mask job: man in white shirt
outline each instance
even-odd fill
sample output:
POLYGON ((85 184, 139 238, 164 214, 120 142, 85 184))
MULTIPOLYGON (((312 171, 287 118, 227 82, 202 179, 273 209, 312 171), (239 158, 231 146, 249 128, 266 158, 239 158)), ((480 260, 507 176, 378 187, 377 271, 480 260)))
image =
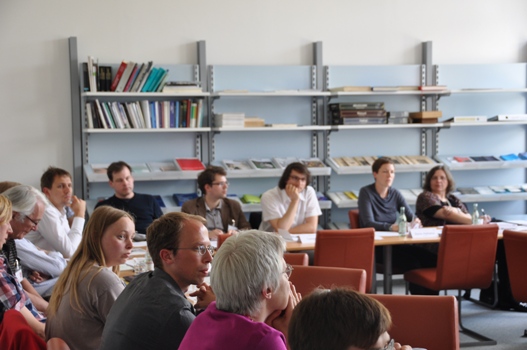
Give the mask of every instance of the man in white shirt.
POLYGON ((262 222, 260 226, 260 230, 272 232, 276 232, 280 229, 284 229, 292 233, 315 233, 318 226, 318 217, 322 214, 315 191, 312 187, 308 185, 311 181, 311 176, 307 167, 303 163, 295 162, 288 165, 284 171, 280 180, 278 186, 265 192, 261 197, 262 215, 262 222))
POLYGON ((26 238, 31 242, 41 249, 48 251, 60 252, 64 258, 71 258, 80 243, 85 220, 86 202, 72 194, 72 181, 70 173, 65 170, 53 167, 49 167, 44 173, 41 178, 41 189, 51 204, 47 206, 41 221, 39 223, 37 230, 29 233, 26 238), (66 207, 69 206, 74 214, 71 226, 68 221, 66 207))

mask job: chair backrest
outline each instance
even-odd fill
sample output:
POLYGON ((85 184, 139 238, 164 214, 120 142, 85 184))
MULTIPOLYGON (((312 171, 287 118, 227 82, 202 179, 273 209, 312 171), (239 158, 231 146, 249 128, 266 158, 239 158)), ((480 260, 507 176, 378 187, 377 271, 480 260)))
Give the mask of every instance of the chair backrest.
POLYGON ((70 348, 64 340, 60 338, 54 337, 56 338, 50 338, 47 342, 47 350, 70 350, 70 348))
POLYGON ((315 245, 314 260, 314 266, 320 266, 341 267, 361 269, 366 270, 366 290, 370 292, 371 286, 374 257, 374 228, 363 228, 361 229, 337 230, 321 230, 317 232, 315 245))
POLYGON ((285 262, 291 265, 299 265, 308 266, 309 262, 309 258, 307 254, 308 253, 284 253, 284 258, 285 262))
POLYGON ((366 289, 366 272, 362 269, 316 266, 294 266, 294 269, 290 277, 290 280, 293 284, 298 292, 305 296, 312 292, 315 289, 319 287, 330 289, 334 287, 349 287, 354 290, 364 293, 366 289))
POLYGON ((222 245, 225 240, 231 236, 233 235, 231 234, 220 234, 222 235, 218 235, 217 242, 217 249, 219 249, 221 245, 222 245))
POLYGON ((459 335, 458 312, 456 300, 454 296, 430 296, 408 295, 384 295, 372 294, 370 296, 378 300, 390 311, 392 319, 392 326, 389 332, 391 337, 400 343, 423 348, 430 350, 459 350, 459 335))
POLYGON ((436 282, 439 289, 453 289, 486 288, 491 284, 495 265, 498 234, 498 226, 494 224, 487 225, 445 225, 443 229, 439 247, 437 266, 437 278, 436 282))
POLYGON ((507 262, 508 271, 512 293, 517 302, 527 302, 527 281, 525 269, 527 265, 527 232, 520 232, 508 230, 503 231, 503 237, 507 262))
POLYGON ((348 211, 348 214, 350 223, 350 227, 351 229, 355 229, 360 228, 359 211, 358 209, 352 209, 348 211))
POLYGON ((46 350, 46 344, 44 340, 39 337, 29 325, 22 314, 18 311, 10 309, 6 311, 2 321, 0 324, 0 349, 5 350, 16 350, 23 349, 32 350, 37 349, 42 350, 46 350))

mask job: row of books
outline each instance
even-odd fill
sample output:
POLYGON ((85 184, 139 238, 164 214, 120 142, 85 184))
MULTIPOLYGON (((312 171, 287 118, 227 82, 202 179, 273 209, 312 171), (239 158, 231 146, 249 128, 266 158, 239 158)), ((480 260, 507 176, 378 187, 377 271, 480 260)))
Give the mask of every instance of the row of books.
POLYGON ((409 91, 446 91, 447 87, 443 85, 438 85, 434 86, 343 86, 331 88, 327 89, 331 92, 386 92, 409 91))
MULTIPOLYGON (((363 156, 349 157, 346 156, 342 157, 334 157, 330 158, 333 164, 334 164, 338 167, 351 167, 370 166, 380 157, 376 156, 363 156)), ((409 165, 432 164, 436 164, 436 162, 430 158, 426 156, 420 155, 409 155, 405 156, 382 156, 392 160, 394 164, 399 165, 409 165)))
POLYGON ((180 128, 192 128, 204 126, 203 107, 203 101, 199 99, 195 101, 189 99, 181 100, 159 101, 151 101, 145 100, 130 102, 102 102, 97 99, 86 103, 86 115, 88 128, 111 129, 132 129, 180 128))
POLYGON ((332 103, 328 105, 331 125, 346 125, 369 124, 385 124, 387 115, 383 102, 352 102, 348 103, 332 103))
MULTIPOLYGON (((181 171, 198 171, 206 169, 204 165, 198 158, 176 158, 172 161, 168 162, 134 163, 128 163, 132 169, 132 173, 136 174, 139 173, 162 172, 181 171)), ((107 168, 110 164, 91 164, 91 168, 95 174, 106 174, 107 168)))
POLYGON ((464 195, 489 195, 493 194, 514 193, 518 193, 527 192, 527 183, 522 185, 516 185, 494 186, 487 186, 465 187, 458 187, 456 190, 457 193, 464 195))
POLYGON ((227 170, 244 170, 267 169, 283 169, 291 163, 295 162, 299 162, 305 165, 309 168, 322 168, 327 166, 318 158, 311 158, 281 157, 276 157, 272 158, 254 158, 243 160, 223 160, 222 162, 224 166, 227 170))
POLYGON ((470 163, 475 162, 502 161, 510 161, 527 160, 527 152, 521 152, 517 154, 513 153, 501 155, 496 157, 497 156, 457 156, 447 157, 447 161, 454 163, 470 163))

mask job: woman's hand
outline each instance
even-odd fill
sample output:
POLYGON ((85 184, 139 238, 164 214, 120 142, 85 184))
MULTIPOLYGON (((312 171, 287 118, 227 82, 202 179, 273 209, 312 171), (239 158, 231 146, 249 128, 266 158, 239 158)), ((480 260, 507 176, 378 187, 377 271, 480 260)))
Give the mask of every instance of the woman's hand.
POLYGON ((394 349, 399 350, 412 350, 412 347, 408 345, 404 345, 404 346, 399 343, 394 343, 394 349))
POLYGON ((289 281, 290 288, 288 304, 284 310, 276 310, 267 317, 265 323, 279 331, 283 333, 287 340, 288 327, 294 307, 299 303, 302 298, 300 293, 297 293, 295 288, 293 284, 289 281))
POLYGON ((215 294, 214 293, 211 287, 206 283, 202 283, 202 284, 197 286, 198 288, 197 290, 192 293, 188 295, 192 297, 197 297, 197 301, 194 306, 195 308, 199 310, 207 308, 208 305, 212 302, 216 300, 215 294))

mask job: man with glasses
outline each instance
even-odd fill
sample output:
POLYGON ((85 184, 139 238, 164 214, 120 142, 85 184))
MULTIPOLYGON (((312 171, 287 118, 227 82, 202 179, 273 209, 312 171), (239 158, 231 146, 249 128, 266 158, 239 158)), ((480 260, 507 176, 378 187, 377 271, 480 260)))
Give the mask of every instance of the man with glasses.
POLYGON ((261 200, 262 212, 262 222, 259 229, 270 232, 278 232, 279 229, 287 230, 291 233, 313 233, 317 231, 318 223, 318 217, 322 214, 315 191, 312 187, 308 185, 311 181, 311 176, 307 167, 303 163, 295 162, 288 165, 284 171, 279 181, 278 186, 265 192, 262 196, 261 200))
POLYGON ((42 312, 46 310, 48 303, 41 297, 50 295, 53 287, 66 265, 65 259, 57 251, 48 253, 39 249, 24 237, 31 231, 36 230, 45 210, 47 203, 46 199, 42 193, 33 187, 24 185, 17 185, 7 190, 2 194, 12 201, 13 216, 11 222, 12 232, 8 234, 8 238, 3 248, 3 252, 7 259, 9 267, 37 309, 42 312))
POLYGON ((96 208, 103 205, 108 205, 125 211, 131 214, 135 220, 136 231, 142 234, 146 233, 147 228, 155 219, 159 218, 162 214, 161 208, 153 196, 148 194, 143 194, 134 192, 134 180, 131 173, 132 169, 129 164, 123 161, 119 161, 110 164, 107 169, 107 174, 110 186, 115 191, 114 195, 96 204, 96 208))
POLYGON ((188 328, 195 318, 196 309, 205 309, 215 298, 210 287, 204 281, 209 272, 214 250, 210 243, 207 230, 204 225, 205 221, 202 217, 183 213, 171 212, 154 221, 148 228, 146 237, 148 247, 155 269, 138 276, 128 285, 117 299, 107 317, 102 337, 101 350, 166 349, 177 349, 188 328), (190 285, 196 285, 199 290, 189 295, 197 297, 197 302, 194 306, 184 297, 190 285))
POLYGON ((240 230, 252 229, 246 219, 239 202, 227 198, 227 192, 229 184, 226 178, 226 172, 222 167, 214 166, 209 166, 199 174, 197 181, 199 188, 202 193, 202 197, 185 202, 182 207, 182 212, 201 216, 206 219, 206 224, 209 234, 209 239, 213 240, 217 240, 218 235, 225 233, 234 233, 240 230))

